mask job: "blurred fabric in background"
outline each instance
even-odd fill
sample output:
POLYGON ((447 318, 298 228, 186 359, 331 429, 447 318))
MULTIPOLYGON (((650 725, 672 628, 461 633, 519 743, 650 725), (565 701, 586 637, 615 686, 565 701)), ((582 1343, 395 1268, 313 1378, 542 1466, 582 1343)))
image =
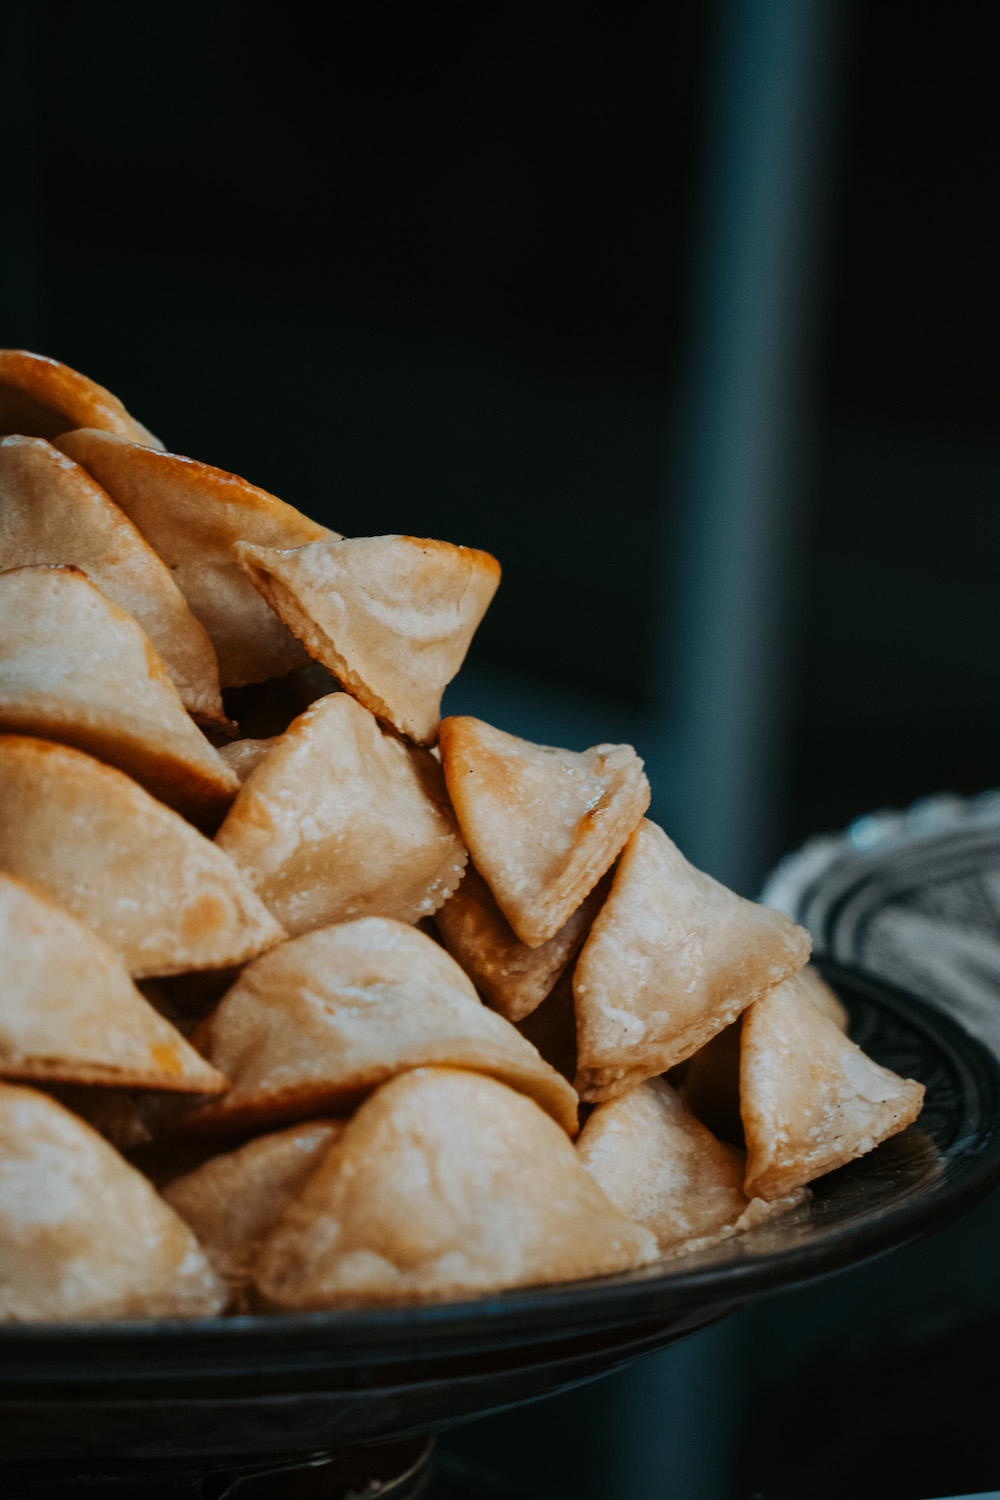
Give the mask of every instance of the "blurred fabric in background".
MULTIPOLYGON (((166 7, 7 0, 0 91, 4 170, 0 343, 47 352, 108 386, 173 449, 238 472, 348 535, 404 531, 486 547, 502 560, 504 583, 446 704, 550 744, 634 740, 653 776, 654 810, 692 858, 749 893, 783 850, 813 831, 943 788, 972 793, 997 782, 1000 640, 997 242, 989 208, 995 174, 997 10, 876 0, 724 0, 705 6, 622 7, 593 19, 552 3, 446 12, 385 1, 331 11, 321 36, 305 6, 183 0, 166 7)), ((735 1320, 629 1374, 465 1435, 553 1495, 724 1495, 728 1443, 752 1397, 816 1346, 795 1320, 825 1318, 823 1288, 754 1311, 754 1357, 735 1320)), ((860 1317, 883 1299, 876 1267, 851 1279, 860 1317)), ((929 1250, 908 1252, 913 1287, 937 1264, 929 1250)))

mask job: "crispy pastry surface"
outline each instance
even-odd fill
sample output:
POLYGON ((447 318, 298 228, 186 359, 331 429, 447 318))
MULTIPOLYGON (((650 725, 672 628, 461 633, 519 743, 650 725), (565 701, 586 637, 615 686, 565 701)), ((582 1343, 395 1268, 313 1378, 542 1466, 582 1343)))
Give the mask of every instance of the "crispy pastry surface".
POLYGON ((226 1291, 188 1227, 133 1167, 93 1129, 46 1095, 27 1088, 0 1083, 0 1321, 39 1321, 210 1316, 223 1310, 226 1291))
POLYGON ((189 718, 163 662, 140 626, 96 587, 81 570, 73 566, 35 565, 0 573, 0 730, 61 740, 122 769, 155 795, 201 826, 217 827, 240 785, 238 779, 189 718))
POLYGON ((381 731, 375 718, 348 694, 338 693, 319 699, 275 742, 245 782, 217 836, 217 843, 233 858, 267 906, 291 934, 369 914, 413 922, 436 911, 457 886, 468 858, 444 789, 441 769, 428 752, 381 731))
POLYGON ((100 429, 155 448, 162 448, 160 441, 128 413, 118 398, 92 380, 53 359, 22 350, 0 350, 0 434, 15 433, 51 439, 71 428, 84 427, 100 429))
POLYGON ((222 687, 231 687, 279 676, 308 662, 307 655, 261 598, 237 565, 233 545, 242 539, 267 546, 290 547, 335 535, 282 501, 233 474, 176 454, 159 452, 96 430, 66 432, 56 445, 87 470, 131 520, 168 567, 192 610, 207 630, 217 653, 222 687))
POLYGON ((187 1223, 216 1270, 229 1286, 232 1301, 241 1308, 260 1244, 286 1211, 326 1152, 339 1139, 344 1127, 341 1121, 326 1119, 300 1122, 287 1129, 263 1135, 230 1152, 219 1155, 173 1181, 161 1191, 164 1199, 187 1223))
POLYGON ((798 974, 798 987, 802 993, 807 994, 813 1004, 842 1031, 847 1032, 849 1019, 847 1010, 815 965, 809 962, 798 974))
POLYGON ((576 1134, 577 1098, 572 1088, 507 1021, 482 1004, 467 976, 439 945, 410 925, 380 918, 367 918, 313 931, 248 965, 197 1037, 204 1053, 233 1084, 225 1099, 208 1102, 187 1119, 185 1129, 241 1130, 351 1107, 357 1100, 400 1071, 433 1064, 483 1071, 534 1098, 569 1133, 576 1134))
MULTIPOLYGON (((683 1084, 683 1097, 698 1119, 724 1141, 741 1146, 745 1143, 740 1107, 739 1081, 741 1033, 744 1014, 713 1037, 688 1059, 683 1084)), ((796 976, 799 989, 845 1033, 848 1019, 846 1009, 812 963, 807 963, 796 976)))
POLYGON ((622 1216, 578 1161, 566 1134, 532 1101, 483 1075, 435 1068, 408 1072, 382 1087, 355 1115, 262 1248, 254 1279, 263 1304, 279 1310, 432 1300, 514 1286, 603 1274, 645 1263, 656 1257, 655 1236, 622 1216))
POLYGON ((657 1236, 661 1250, 734 1231, 749 1202, 743 1190, 744 1155, 717 1140, 688 1110, 674 1089, 662 1077, 645 1081, 624 1095, 596 1106, 582 1129, 577 1145, 578 1157, 624 1214, 648 1226, 657 1236))
POLYGON ((499 583, 500 566, 490 554, 439 541, 394 535, 319 542, 289 551, 242 543, 235 550, 241 565, 263 597, 304 645, 365 707, 409 737, 426 744, 436 739, 443 690, 456 674, 499 583))
POLYGON ((111 600, 140 624, 161 656, 186 709, 201 721, 227 731, 229 727, 221 702, 217 658, 206 631, 192 613, 169 570, 129 520, 80 466, 43 439, 15 435, 0 439, 0 570, 41 563, 77 565, 111 600))
POLYGON ((685 1059, 731 1022, 752 1002, 802 967, 811 951, 809 935, 779 911, 743 899, 688 863, 660 827, 644 819, 623 850, 609 895, 582 950, 574 975, 579 1053, 578 1090, 582 1098, 593 1101, 610 1098, 685 1059))
POLYGON ((466 971, 486 1001, 509 1020, 518 1023, 535 1010, 550 993, 580 947, 606 893, 606 881, 599 882, 553 937, 538 947, 530 948, 519 940, 499 908, 485 882, 470 861, 458 889, 435 915, 435 921, 447 949, 466 971))
POLYGON ((49 896, 91 927, 122 956, 133 977, 149 977, 238 964, 281 942, 285 934, 225 853, 123 773, 65 745, 25 737, 0 735, 0 867, 49 896))
POLYGON ((472 858, 518 939, 534 948, 553 938, 610 866, 649 805, 650 792, 640 759, 629 745, 598 745, 582 753, 536 745, 470 717, 454 716, 441 721, 440 744, 448 790, 472 858))
POLYGON ((7 874, 0 871, 0 1074, 7 1077, 215 1094, 227 1088, 227 1082, 185 1041, 184 1037, 147 1002, 132 983, 119 955, 81 922, 7 874))
POLYGON ((747 1012, 743 1021, 740 1073, 741 1109, 748 1150, 746 1192, 772 1200, 868 1152, 915 1120, 922 1106, 925 1086, 877 1065, 814 1003, 807 986, 797 976, 770 992, 747 1012))

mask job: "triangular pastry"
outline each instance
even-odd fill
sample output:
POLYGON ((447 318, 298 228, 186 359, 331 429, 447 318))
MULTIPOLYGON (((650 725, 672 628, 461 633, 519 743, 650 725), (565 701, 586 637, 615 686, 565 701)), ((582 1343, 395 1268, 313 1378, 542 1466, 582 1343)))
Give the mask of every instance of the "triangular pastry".
POLYGON ((63 434, 57 446, 84 467, 122 509, 169 568, 192 611, 206 628, 217 653, 222 687, 232 687, 281 675, 309 661, 306 653, 261 598, 235 562, 233 544, 243 539, 267 546, 290 547, 336 535, 288 505, 236 475, 175 454, 156 451, 100 431, 80 430, 63 434))
POLYGON ((798 987, 824 1015, 828 1016, 841 1031, 846 1032, 849 1024, 849 1016, 846 1008, 814 963, 808 963, 798 974, 798 987))
POLYGON ((343 1121, 329 1119, 304 1121, 287 1129, 261 1136, 234 1150, 216 1156, 174 1180, 162 1190, 162 1197, 192 1229, 203 1251, 229 1286, 232 1301, 241 1309, 259 1246, 302 1190, 309 1176, 343 1131, 343 1121))
POLYGON ((349 695, 338 693, 316 700, 268 750, 242 786, 217 836, 217 843, 233 858, 266 905, 291 934, 369 914, 413 922, 438 910, 458 884, 467 858, 444 787, 441 769, 428 752, 381 731, 375 718, 349 695))
POLYGON ((200 825, 217 826, 239 787, 238 779, 188 716, 162 661, 141 627, 97 588, 82 571, 73 566, 34 565, 0 573, 0 730, 61 740, 122 769, 160 798, 200 825))
POLYGON ((925 1086, 878 1065, 841 1031, 835 1022, 817 1008, 802 981, 795 977, 772 991, 747 1012, 743 1021, 740 1074, 741 1109, 748 1151, 746 1192, 769 1200, 863 1155, 913 1121, 921 1110, 925 1086))
POLYGON ((0 735, 0 866, 71 911, 121 954, 133 978, 224 967, 243 962, 281 941, 286 935, 224 852, 124 774, 77 750, 48 741, 0 735))
MULTIPOLYGON (((741 1034, 745 1011, 735 1022, 718 1033, 688 1059, 684 1071, 683 1094, 685 1101, 700 1121, 722 1140, 742 1147, 745 1143, 740 1107, 739 1083, 741 1034)), ((847 1030, 847 1010, 815 966, 808 962, 794 978, 800 993, 806 996, 843 1031, 847 1030)))
POLYGON ((51 439, 75 426, 100 429, 155 448, 163 447, 159 440, 127 412, 118 398, 92 380, 53 359, 22 350, 0 350, 0 434, 17 433, 51 439))
POLYGON ((225 730, 229 728, 221 702, 217 657, 206 631, 190 610, 171 573, 134 526, 82 468, 44 439, 15 435, 0 439, 0 570, 41 563, 76 565, 116 604, 141 625, 162 658, 186 709, 202 722, 225 730))
POLYGON ((439 541, 392 535, 317 542, 290 551, 243 542, 234 549, 242 567, 264 598, 304 645, 364 706, 410 738, 429 744, 436 736, 443 690, 456 674, 499 583, 500 565, 487 553, 439 541))
POLYGON ((551 992, 582 943, 606 893, 602 882, 590 893, 551 939, 531 949, 517 938, 484 881, 470 861, 458 889, 435 915, 435 923, 449 952, 461 964, 486 1002, 512 1022, 519 1022, 536 1009, 551 992))
POLYGON ((577 1086, 582 1098, 593 1101, 614 1097, 646 1078, 658 1075, 693 1053, 758 998, 805 965, 810 949, 809 935, 784 914, 740 897, 688 863, 660 827, 644 819, 621 854, 610 894, 595 921, 578 960, 574 978, 579 1056, 577 1086))
POLYGON ((247 966, 196 1037, 204 1054, 233 1084, 225 1098, 205 1104, 186 1120, 185 1129, 239 1131, 349 1108, 373 1089, 400 1071, 433 1064, 483 1071, 531 1096, 569 1132, 576 1134, 577 1099, 571 1087, 508 1022, 482 1004, 466 975, 440 946, 410 925, 379 918, 369 918, 320 929, 295 939, 247 966))
MULTIPOLYGON (((662 1251, 726 1237, 761 1219, 760 1213, 748 1214, 751 1204, 743 1189, 744 1154, 720 1142, 697 1120, 665 1078, 651 1078, 627 1093, 594 1108, 577 1141, 578 1157, 622 1213, 653 1230, 662 1251)), ((792 1207, 796 1199, 792 1198, 781 1207, 792 1207)))
POLYGON ((536 745, 470 717, 454 716, 441 721, 440 748, 449 792, 469 853, 519 940, 536 948, 556 934, 615 859, 650 803, 649 785, 636 752, 628 745, 598 745, 582 753, 536 745))
POLYGON ((128 1164, 97 1132, 51 1098, 32 1089, 0 1083, 0 1321, 17 1322, 212 1316, 222 1311, 226 1290, 188 1227, 137 1170, 128 1164))
POLYGON ((7 874, 0 871, 0 1075, 8 1078, 97 1084, 209 1094, 223 1092, 228 1083, 136 990, 118 954, 81 922, 7 874))
POLYGON ((264 1245, 256 1262, 255 1285, 263 1305, 280 1310, 436 1300, 503 1288, 594 1276, 645 1264, 657 1257, 655 1236, 621 1215, 578 1161, 566 1134, 531 1100, 482 1075, 444 1069, 422 1069, 394 1079, 361 1106, 264 1245))

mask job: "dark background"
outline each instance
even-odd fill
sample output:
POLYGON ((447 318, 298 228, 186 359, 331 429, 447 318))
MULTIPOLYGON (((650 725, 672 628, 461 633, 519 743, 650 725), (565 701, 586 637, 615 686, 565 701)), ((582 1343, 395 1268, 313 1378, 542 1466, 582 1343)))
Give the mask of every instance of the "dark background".
MULTIPOLYGON (((471 664, 537 694, 575 694, 606 710, 603 736, 648 707, 654 677, 670 723, 671 666, 655 663, 657 604, 674 589, 677 420, 690 368, 699 204, 705 197, 717 6, 635 6, 591 20, 551 3, 445 12, 386 2, 332 9, 321 29, 303 6, 184 0, 168 6, 13 4, 7 38, 6 137, 18 227, 4 293, 5 340, 52 354, 106 384, 172 448, 237 471, 349 535, 401 530, 484 546, 501 557, 505 581, 477 640, 471 664)), ((996 7, 869 2, 837 5, 825 149, 815 170, 822 206, 811 274, 816 291, 807 334, 808 447, 795 492, 794 592, 775 807, 755 873, 805 833, 943 787, 971 793, 993 783, 1000 713, 998 349, 998 247, 990 210, 996 173, 996 7)))
MULTIPOLYGON (((152 6, 6 4, 0 101, 4 170, 0 343, 50 354, 106 384, 173 449, 236 471, 348 535, 403 531, 486 547, 502 560, 505 580, 472 650, 460 704, 537 738, 565 723, 587 744, 630 726, 648 760, 689 701, 662 627, 684 582, 685 434, 704 292, 704 225, 714 189, 711 138, 720 86, 720 27, 739 4, 605 7, 597 18, 550 1, 448 10, 386 2, 332 8, 320 19, 302 5, 203 0, 152 6)), ((1000 718, 1000 437, 997 425, 999 314, 995 227, 998 9, 990 4, 802 3, 825 17, 825 91, 809 167, 808 306, 799 319, 798 462, 780 540, 790 602, 782 615, 767 819, 735 878, 749 889, 783 849, 813 831, 944 788, 973 793, 996 783, 1000 718)), ((710 1413, 675 1433, 686 1498, 715 1495, 712 1464, 748 1407, 732 1393, 732 1339, 756 1395, 821 1346, 790 1331, 831 1305, 812 1292, 798 1311, 756 1313, 754 1354, 721 1331, 722 1397, 710 1334, 653 1362, 643 1387, 618 1378, 461 1441, 561 1495, 611 1495, 614 1473, 594 1457, 598 1414, 635 1415, 652 1390, 710 1413)), ((661 801, 697 843, 712 800, 689 813, 683 763, 661 801)), ((944 1260, 910 1260, 914 1298, 956 1274, 944 1260)), ((672 1494, 651 1458, 629 1478, 629 1495, 672 1494)), ((889 1284, 875 1278, 859 1302, 874 1317, 889 1284)))

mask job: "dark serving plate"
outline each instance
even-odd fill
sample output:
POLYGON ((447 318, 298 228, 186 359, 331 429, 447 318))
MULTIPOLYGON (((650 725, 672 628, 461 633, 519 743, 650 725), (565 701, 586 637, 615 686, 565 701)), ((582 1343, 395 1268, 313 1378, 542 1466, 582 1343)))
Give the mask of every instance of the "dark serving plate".
POLYGON ((472 1416, 564 1389, 652 1352, 765 1294, 849 1267, 940 1228, 980 1200, 1000 1179, 1000 1068, 984 1047, 943 1014, 913 997, 851 971, 824 965, 824 972, 850 1010, 852 1036, 878 1061, 927 1085, 925 1108, 916 1123, 866 1157, 816 1182, 810 1200, 784 1218, 714 1247, 613 1277, 513 1291, 467 1301, 385 1309, 207 1320, 0 1327, 0 1439, 6 1464, 137 1462, 181 1455, 302 1455, 433 1432, 472 1416))

